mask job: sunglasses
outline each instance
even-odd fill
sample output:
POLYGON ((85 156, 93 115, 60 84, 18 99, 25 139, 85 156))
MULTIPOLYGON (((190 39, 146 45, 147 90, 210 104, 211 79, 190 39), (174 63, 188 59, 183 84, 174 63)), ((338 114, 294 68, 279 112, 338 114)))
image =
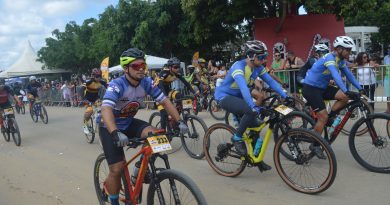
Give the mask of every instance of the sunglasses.
POLYGON ((280 57, 282 55, 275 55, 275 57, 280 57))
POLYGON ((262 61, 262 60, 266 59, 267 55, 265 54, 261 55, 259 55, 257 56, 258 60, 262 61))
POLYGON ((136 62, 138 63, 133 63, 129 65, 130 67, 136 71, 140 71, 141 69, 145 69, 146 65, 144 62, 136 62))
POLYGON ((179 69, 181 67, 177 65, 173 65, 172 68, 175 69, 179 69))

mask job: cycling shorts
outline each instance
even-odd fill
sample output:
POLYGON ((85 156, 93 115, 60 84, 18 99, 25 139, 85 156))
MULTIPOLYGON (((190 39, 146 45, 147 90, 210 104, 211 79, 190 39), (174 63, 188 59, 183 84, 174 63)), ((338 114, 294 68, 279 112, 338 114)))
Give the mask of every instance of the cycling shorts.
POLYGON ((323 89, 304 84, 303 87, 303 97, 307 100, 307 104, 314 110, 312 111, 318 112, 323 110, 326 109, 325 103, 324 100, 334 100, 335 98, 336 93, 338 92, 339 88, 333 86, 329 86, 325 89, 323 89))
MULTIPOLYGON (((100 138, 107 161, 109 165, 117 163, 125 160, 125 158, 124 151, 122 147, 117 147, 117 146, 110 134, 106 128, 100 125, 99 130, 100 138)), ((121 130, 122 134, 123 133, 130 138, 135 138, 133 137, 140 138, 142 133, 142 132, 145 128, 150 126, 147 122, 137 119, 134 118, 131 123, 127 128, 126 130, 121 130)))
POLYGON ((92 103, 95 103, 99 98, 99 97, 98 93, 94 93, 86 92, 85 95, 85 99, 92 103))

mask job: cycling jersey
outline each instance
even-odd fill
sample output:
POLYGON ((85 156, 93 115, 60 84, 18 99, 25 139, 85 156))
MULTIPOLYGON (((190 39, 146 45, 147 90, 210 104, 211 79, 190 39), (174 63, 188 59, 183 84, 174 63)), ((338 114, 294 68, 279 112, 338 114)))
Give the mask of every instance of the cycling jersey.
POLYGON ((41 88, 42 87, 41 83, 40 83, 36 81, 37 82, 31 83, 29 84, 26 89, 27 89, 27 93, 28 93, 34 96, 35 98, 38 97, 38 88, 41 88))
POLYGON ((98 81, 93 80, 95 79, 89 79, 88 81, 87 79, 85 86, 86 84, 86 88, 85 92, 88 93, 98 93, 100 88, 103 87, 101 86, 107 87, 107 85, 106 81, 105 81, 101 79, 98 81))
MULTIPOLYGON (((115 117, 115 121, 117 126, 119 130, 125 130, 133 121, 134 117, 144 100, 144 98, 147 94, 153 97, 157 101, 155 102, 161 103, 166 97, 163 93, 158 87, 154 85, 153 81, 150 77, 146 77, 141 80, 139 84, 135 87, 129 83, 125 76, 120 76, 122 77, 117 78, 110 82, 107 89, 103 99, 102 106, 107 106, 113 108, 113 113, 115 117)), ((99 115, 98 121, 100 121, 100 117, 99 115)))
POLYGON ((312 86, 317 88, 326 89, 328 85, 330 80, 333 78, 337 85, 344 93, 348 91, 346 87, 341 78, 339 71, 340 70, 355 87, 360 90, 362 89, 360 85, 347 67, 345 61, 337 57, 336 57, 334 53, 329 53, 317 60, 314 64, 311 69, 309 69, 305 78, 304 83, 312 86))
POLYGON ((171 83, 177 79, 178 79, 183 82, 186 87, 192 92, 194 93, 194 92, 190 84, 183 78, 181 74, 176 74, 172 72, 168 69, 163 69, 155 80, 156 81, 156 85, 159 85, 159 87, 164 93, 167 96, 171 89, 171 83))
POLYGON ((9 95, 13 96, 14 95, 13 91, 9 86, 5 85, 1 85, 0 88, 0 104, 4 104, 9 102, 9 95))
POLYGON ((279 84, 271 78, 266 69, 262 66, 256 67, 252 70, 246 63, 246 59, 235 62, 229 70, 223 82, 220 86, 216 88, 215 93, 215 99, 219 101, 223 99, 226 96, 231 95, 236 97, 243 98, 248 105, 252 108, 256 105, 253 101, 248 87, 252 86, 256 77, 260 76, 260 78, 264 80, 271 88, 280 94, 283 98, 287 97, 287 94, 283 92, 283 91, 279 84))

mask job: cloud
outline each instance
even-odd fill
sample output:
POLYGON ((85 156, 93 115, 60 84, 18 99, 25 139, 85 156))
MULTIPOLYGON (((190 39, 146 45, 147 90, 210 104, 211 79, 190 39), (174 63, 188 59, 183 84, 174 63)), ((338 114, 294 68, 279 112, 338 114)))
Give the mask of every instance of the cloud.
POLYGON ((83 9, 85 5, 80 1, 72 0, 74 1, 53 1, 47 2, 43 5, 42 10, 44 13, 50 16, 57 16, 66 15, 79 11, 83 9))

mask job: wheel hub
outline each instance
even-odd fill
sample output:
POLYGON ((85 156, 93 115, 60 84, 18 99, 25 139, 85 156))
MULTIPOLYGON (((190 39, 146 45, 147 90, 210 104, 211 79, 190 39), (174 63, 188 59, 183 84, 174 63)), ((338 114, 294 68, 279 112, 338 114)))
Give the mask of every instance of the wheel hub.
POLYGON ((374 143, 375 146, 380 149, 383 149, 387 147, 389 142, 388 138, 382 136, 378 136, 377 140, 374 143))

